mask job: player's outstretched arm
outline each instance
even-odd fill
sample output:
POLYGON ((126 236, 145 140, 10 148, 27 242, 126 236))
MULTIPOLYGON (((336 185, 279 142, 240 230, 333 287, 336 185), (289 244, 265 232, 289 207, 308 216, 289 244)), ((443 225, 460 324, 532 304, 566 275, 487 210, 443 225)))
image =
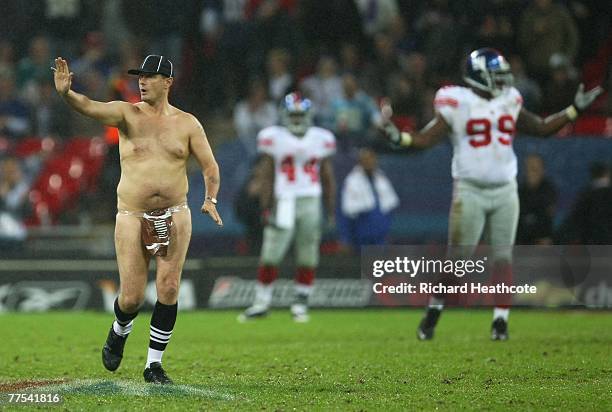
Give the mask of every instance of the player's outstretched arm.
POLYGON ((71 85, 73 74, 69 70, 67 61, 61 57, 55 58, 55 67, 51 67, 54 72, 54 81, 57 92, 72 107, 77 111, 82 114, 97 120, 106 125, 113 126, 119 126, 124 118, 124 112, 131 104, 124 102, 116 101, 105 103, 92 100, 86 96, 75 92, 71 89, 71 85))
POLYGON ((383 136, 396 147, 412 147, 420 149, 428 148, 435 145, 445 136, 449 135, 450 129, 446 122, 441 115, 437 114, 424 128, 417 132, 411 133, 404 131, 400 131, 393 123, 389 122, 383 127, 383 136))
POLYGON ((204 201, 201 208, 201 212, 210 216, 217 225, 222 226, 223 222, 216 208, 216 199, 220 185, 220 177, 219 168, 203 128, 199 121, 194 116, 190 115, 193 125, 189 137, 189 144, 191 153, 193 154, 201 168, 205 184, 205 194, 204 201))
POLYGON ((401 131, 392 123, 391 118, 393 111, 389 101, 385 99, 381 105, 381 115, 382 123, 380 128, 382 132, 383 137, 389 141, 394 147, 413 147, 421 149, 431 147, 435 145, 445 136, 450 132, 450 128, 442 116, 437 112, 435 116, 422 130, 412 133, 405 131, 401 131))
POLYGON ((330 156, 321 160, 320 170, 320 174, 323 193, 323 200, 327 214, 328 226, 335 226, 335 216, 336 194, 336 181, 332 162, 330 156))
POLYGON ((584 90, 584 85, 580 84, 575 96, 573 104, 567 108, 550 116, 543 118, 523 108, 520 112, 517 121, 517 129, 521 132, 535 136, 546 137, 555 133, 569 123, 575 121, 578 116, 591 105, 598 96, 603 93, 603 89, 598 86, 586 92, 584 90))

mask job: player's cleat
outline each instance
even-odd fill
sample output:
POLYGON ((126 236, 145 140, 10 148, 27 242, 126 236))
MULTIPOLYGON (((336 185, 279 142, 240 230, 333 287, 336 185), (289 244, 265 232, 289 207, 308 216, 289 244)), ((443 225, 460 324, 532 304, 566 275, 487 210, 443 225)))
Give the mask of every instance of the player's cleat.
POLYGON ((431 340, 433 337, 436 324, 441 313, 441 310, 434 308, 427 308, 426 313, 419 325, 417 329, 417 336, 418 340, 431 340))
POLYGON ((508 328, 508 323, 501 317, 494 320, 492 324, 491 333, 491 339, 495 341, 505 341, 509 339, 508 328))
POLYGON ((143 374, 145 382, 149 383, 165 385, 166 384, 173 384, 173 381, 169 378, 159 362, 152 362, 149 367, 144 370, 143 374))
POLYGON ((295 299, 290 309, 291 314, 294 321, 298 323, 307 323, 310 319, 308 312, 308 295, 301 293, 296 293, 295 299))
POLYGON ((308 312, 308 306, 302 303, 293 303, 290 310, 293 320, 298 323, 307 323, 310 319, 308 312))
POLYGON ((120 365, 123 355, 124 347, 127 337, 123 337, 115 333, 112 325, 102 351, 102 361, 105 368, 110 371, 115 371, 120 365))
POLYGON ((267 316, 269 310, 269 306, 258 304, 254 304, 248 308, 242 313, 238 317, 238 322, 247 322, 247 321, 267 316))

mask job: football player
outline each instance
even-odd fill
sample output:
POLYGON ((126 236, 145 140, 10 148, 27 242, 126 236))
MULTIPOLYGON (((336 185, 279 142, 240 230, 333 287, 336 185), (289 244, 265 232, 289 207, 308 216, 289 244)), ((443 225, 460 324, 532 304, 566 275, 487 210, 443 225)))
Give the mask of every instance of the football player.
POLYGON ((265 128, 258 133, 257 144, 261 159, 257 167, 261 167, 262 185, 260 200, 266 222, 257 280, 255 302, 238 317, 242 321, 266 315, 270 307, 274 282, 278 275, 278 267, 293 241, 296 261, 295 290, 295 299, 291 307, 292 318, 297 322, 309 321, 308 308, 308 297, 311 291, 319 258, 319 248, 322 218, 321 197, 324 201, 328 225, 334 225, 335 196, 336 190, 331 158, 335 152, 336 144, 334 135, 329 131, 312 125, 312 110, 310 100, 302 98, 298 93, 291 93, 285 97, 281 107, 281 125, 265 128))
MULTIPOLYGON (((569 123, 574 121, 603 91, 600 86, 586 92, 582 83, 576 92, 573 104, 557 113, 543 119, 522 107, 523 98, 513 85, 513 79, 508 62, 498 51, 490 48, 483 48, 474 51, 468 56, 464 71, 464 80, 467 86, 454 86, 444 87, 437 91, 434 101, 435 117, 420 131, 413 133, 398 130, 390 121, 386 121, 385 134, 395 146, 425 148, 435 145, 442 137, 449 136, 453 147, 452 172, 454 183, 452 202, 450 210, 448 236, 449 254, 458 249, 463 256, 473 253, 483 234, 494 252, 493 278, 500 280, 511 279, 511 247, 514 243, 519 213, 519 204, 516 179, 517 171, 517 160, 512 145, 516 130, 528 135, 545 137, 553 134, 569 123)), ((417 330, 417 337, 421 340, 431 340, 444 303, 444 295, 434 295, 417 330)), ((491 334, 492 340, 508 340, 509 300, 502 298, 495 304, 491 334)), ((381 107, 384 118, 389 119, 392 113, 390 105, 384 103, 381 107)))

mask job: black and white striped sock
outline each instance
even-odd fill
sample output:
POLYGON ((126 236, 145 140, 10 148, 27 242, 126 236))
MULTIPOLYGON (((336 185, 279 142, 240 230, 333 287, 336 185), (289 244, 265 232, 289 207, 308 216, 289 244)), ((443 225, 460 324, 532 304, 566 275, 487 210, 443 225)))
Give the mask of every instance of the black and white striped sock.
POLYGON ((116 334, 123 337, 127 337, 131 331, 133 326, 133 322, 134 318, 138 315, 138 311, 134 313, 130 314, 123 312, 120 308, 118 302, 118 298, 116 298, 114 304, 114 311, 116 319, 113 323, 113 329, 116 334))
POLYGON ((164 351, 170 340, 177 316, 177 304, 167 305, 161 303, 157 301, 152 315, 150 329, 150 339, 146 367, 148 368, 152 362, 161 362, 164 351))

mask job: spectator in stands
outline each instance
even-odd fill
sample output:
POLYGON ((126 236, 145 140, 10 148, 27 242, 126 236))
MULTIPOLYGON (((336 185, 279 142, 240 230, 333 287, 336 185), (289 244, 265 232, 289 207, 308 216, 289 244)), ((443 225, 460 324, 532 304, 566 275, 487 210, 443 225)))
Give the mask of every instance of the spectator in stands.
POLYGON ((8 74, 0 75, 0 134, 10 138, 18 138, 30 133, 31 129, 30 118, 30 110, 17 95, 16 86, 14 76, 8 74))
POLYGON ((514 42, 515 31, 513 20, 514 14, 513 9, 518 8, 515 0, 498 0, 494 1, 485 1, 471 2, 475 7, 470 10, 465 10, 465 19, 471 22, 468 23, 460 19, 461 25, 472 24, 477 27, 473 46, 468 48, 477 48, 483 45, 489 45, 501 51, 506 55, 510 55, 515 52, 514 42))
POLYGON ((523 98, 523 106, 528 110, 534 112, 539 112, 542 96, 542 92, 540 87, 536 81, 527 76, 524 66, 523 60, 518 55, 514 55, 509 58, 509 62, 511 66, 512 73, 514 77, 514 85, 521 94, 523 98))
POLYGON ((367 36, 372 37, 377 33, 389 30, 395 20, 400 18, 399 15, 397 0, 355 0, 361 17, 363 31, 367 36))
POLYGON ((120 68, 112 74, 109 81, 110 87, 110 100, 122 100, 131 103, 136 103, 141 100, 139 86, 132 76, 127 73, 130 68, 138 66, 140 62, 136 54, 135 54, 127 50, 122 59, 120 68))
POLYGON ((261 250, 263 235, 262 211, 260 206, 261 180, 261 170, 256 162, 255 163, 245 183, 236 196, 234 203, 234 210, 236 217, 244 227, 248 253, 252 255, 258 254, 261 250))
POLYGON ((357 75, 363 68, 363 64, 362 57, 360 51, 358 47, 355 43, 344 43, 340 49, 340 69, 341 73, 352 73, 357 75))
POLYGON ((561 4, 554 4, 552 0, 535 0, 522 14, 517 34, 519 45, 522 49, 529 73, 542 85, 548 76, 550 59, 556 52, 567 56, 570 62, 574 61, 579 45, 578 31, 574 20, 565 6, 561 4))
POLYGON ((400 128, 408 130, 414 130, 422 126, 421 121, 423 109, 423 88, 407 75, 402 75, 392 83, 392 91, 390 95, 391 103, 393 110, 393 122, 400 128))
POLYGON ((458 35, 459 28, 457 22, 457 18, 450 6, 448 0, 433 0, 427 2, 423 10, 416 19, 415 24, 420 49, 427 57, 429 69, 437 76, 453 75, 456 71, 459 48, 459 44, 461 39, 458 35))
MULTIPOLYGON (((109 91, 105 76, 100 72, 96 70, 92 70, 83 74, 79 79, 79 91, 85 94, 93 100, 102 101, 107 101, 109 91)), ((105 126, 97 122, 93 122, 88 118, 74 111, 70 111, 72 124, 72 129, 75 135, 91 137, 96 136, 103 136, 105 132, 105 126)))
POLYGON ((234 126, 249 158, 254 158, 256 151, 256 137, 258 132, 264 128, 276 124, 278 115, 277 107, 273 102, 268 99, 267 90, 264 82, 260 79, 255 79, 250 83, 249 92, 247 98, 238 102, 234 110, 234 126))
POLYGON ((49 40, 43 36, 35 36, 30 42, 28 55, 19 60, 17 67, 17 86, 20 91, 28 87, 30 84, 39 82, 43 80, 49 81, 49 68, 52 62, 50 51, 49 40))
POLYGON ((300 85, 300 89, 302 90, 306 97, 310 98, 316 111, 315 116, 315 123, 324 128, 333 129, 334 125, 332 102, 342 96, 342 81, 338 73, 337 63, 333 57, 329 56, 322 56, 319 60, 316 73, 304 79, 300 85))
POLYGON ((281 101, 290 91, 295 89, 295 82, 292 74, 290 70, 290 55, 287 50, 275 48, 269 51, 267 57, 267 61, 266 65, 268 81, 268 93, 270 97, 276 104, 280 104, 281 101))
MULTIPOLYGON (((253 16, 246 12, 250 2, 237 0, 223 0, 215 2, 202 2, 204 6, 201 13, 200 22, 201 31, 207 33, 206 37, 209 43, 204 46, 212 49, 217 46, 215 52, 221 65, 219 74, 224 81, 222 98, 226 99, 225 102, 228 107, 233 107, 237 101, 248 93, 248 80, 255 65, 252 60, 254 37, 254 29, 253 16), (218 45, 211 41, 218 32, 218 45)), ((209 92, 213 94, 212 101, 218 101, 220 94, 213 89, 209 92)), ((218 76, 211 78, 211 85, 214 89, 215 83, 219 83, 218 76)), ((259 75, 261 66, 257 66, 257 75, 259 75)))
POLYGON ((525 161, 525 179, 519 186, 520 214, 517 235, 517 244, 529 245, 534 244, 552 244, 553 232, 553 221, 557 196, 557 190, 555 186, 545 175, 545 168, 543 160, 538 154, 529 154, 525 161))
POLYGON ((377 97, 382 96, 388 96, 391 91, 391 85, 399 76, 401 72, 397 51, 390 35, 381 32, 374 35, 374 60, 367 65, 366 70, 364 88, 369 95, 377 97))
POLYGON ((399 204, 399 199, 391 183, 382 170, 378 167, 377 156, 371 149, 364 148, 359 151, 359 162, 346 177, 342 186, 340 208, 338 222, 339 237, 344 249, 353 249, 358 252, 360 246, 369 245, 379 245, 387 243, 391 222, 391 213, 399 204))
POLYGON ((133 40, 122 9, 123 0, 105 0, 102 4, 100 12, 100 29, 104 35, 108 45, 109 54, 115 56, 119 54, 119 52, 125 43, 133 44, 133 40))
POLYGON ((347 73, 342 76, 343 95, 332 102, 333 126, 332 130, 335 132, 341 147, 345 150, 350 146, 361 146, 366 143, 373 126, 381 122, 380 113, 374 100, 361 89, 354 74, 347 73))
POLYGON ((0 247, 2 251, 9 249, 16 249, 20 247, 25 239, 27 234, 23 220, 29 211, 28 192, 29 194, 29 184, 25 178, 18 159, 10 157, 0 160, 0 247))
POLYGON ((0 40, 0 76, 5 75, 15 75, 15 52, 14 48, 13 43, 7 40, 0 40))
POLYGON ((541 109, 543 113, 554 113, 568 106, 573 103, 574 96, 580 82, 578 78, 576 70, 571 64, 568 58, 560 54, 553 54, 550 60, 550 76, 548 80, 545 84, 541 109))
POLYGON ((73 71, 78 78, 86 73, 94 70, 102 74, 106 80, 110 76, 113 66, 107 53, 106 44, 103 33, 101 32, 89 32, 83 41, 81 53, 78 59, 76 59, 73 65, 73 71))
POLYGON ((128 28, 132 30, 132 35, 147 45, 148 54, 164 55, 174 61, 180 61, 184 34, 188 27, 187 20, 196 13, 194 1, 181 1, 179 5, 170 5, 166 0, 131 0, 123 2, 123 14, 128 28))
POLYGON ((559 243, 573 243, 607 245, 612 244, 612 187, 610 166, 597 162, 591 165, 590 170, 591 180, 589 186, 579 196, 571 212, 559 231, 559 243))
POLYGON ((421 53, 417 52, 413 52, 406 56, 405 63, 403 68, 403 72, 419 86, 423 86, 431 82, 428 76, 428 61, 427 56, 421 53))
MULTIPOLYGON (((32 12, 40 15, 39 19, 40 28, 44 28, 44 32, 48 34, 52 51, 60 50, 61 49, 65 57, 75 58, 78 56, 81 43, 87 32, 98 29, 103 1, 91 0, 44 0, 37 2, 30 2, 29 7, 32 12), (34 9, 39 8, 43 10, 34 9)), ((150 20, 146 20, 140 20, 136 27, 143 29, 150 25, 150 20), (143 21, 148 23, 142 24, 143 21)), ((131 4, 134 1, 130 1, 125 3, 131 4)), ((163 11, 165 15, 169 11, 163 11)))
POLYGON ((250 51, 251 56, 250 60, 256 67, 260 68, 265 65, 265 57, 270 49, 277 48, 301 50, 301 39, 298 35, 297 27, 294 23, 293 16, 295 14, 296 2, 292 1, 270 0, 247 1, 247 14, 253 15, 254 30, 252 47, 250 51))
POLYGON ((300 30, 305 41, 305 49, 333 51, 339 49, 341 44, 348 42, 354 42, 363 48, 365 41, 362 29, 361 18, 358 8, 354 0, 335 0, 331 1, 297 1, 299 7, 298 20, 300 30))
POLYGON ((397 16, 393 21, 389 29, 386 33, 388 33, 394 45, 395 50, 400 54, 400 60, 403 60, 406 55, 416 50, 416 39, 411 32, 409 34, 409 28, 404 19, 399 16, 397 16))
MULTIPOLYGON (((231 31, 231 26, 229 20, 224 27, 221 15, 220 4, 216 2, 203 2, 198 25, 198 36, 192 43, 193 63, 193 68, 187 77, 191 88, 190 96, 192 100, 191 104, 201 110, 207 110, 216 114, 224 113, 227 106, 235 104, 227 96, 235 94, 234 89, 238 86, 230 83, 237 81, 233 74, 236 70, 244 69, 225 56, 233 51, 228 44, 221 47, 220 42, 221 38, 232 32, 235 38, 243 41, 235 46, 243 47, 248 43, 249 35, 239 36, 231 31)), ((246 84, 246 76, 242 76, 237 80, 246 84)), ((243 12, 236 10, 235 15, 240 16, 243 12)), ((249 26, 244 21, 242 25, 245 29, 249 26)), ((225 11, 228 15, 235 7, 225 11)), ((240 25, 239 20, 234 25, 240 25)), ((242 56, 247 54, 243 51, 242 56)))
POLYGON ((71 119, 72 115, 67 107, 57 95, 51 81, 43 81, 37 86, 38 90, 38 99, 32 107, 32 130, 34 135, 40 137, 52 137, 58 139, 67 139, 73 137, 73 132, 71 119))
POLYGON ((35 104, 39 97, 38 85, 45 81, 49 81, 49 69, 51 61, 49 41, 45 36, 36 36, 31 40, 28 55, 22 58, 19 62, 17 68, 17 78, 16 78, 18 94, 23 99, 24 103, 35 104))

